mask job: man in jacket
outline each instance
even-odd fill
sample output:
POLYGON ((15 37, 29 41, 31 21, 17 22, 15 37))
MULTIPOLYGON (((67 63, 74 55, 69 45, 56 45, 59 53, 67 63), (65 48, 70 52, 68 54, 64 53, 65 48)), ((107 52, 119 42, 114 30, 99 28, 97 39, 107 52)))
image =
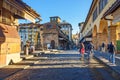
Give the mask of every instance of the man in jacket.
POLYGON ((88 55, 88 59, 92 59, 94 51, 94 47, 92 43, 93 42, 90 42, 88 47, 89 51, 88 55))
POLYGON ((110 54, 109 61, 113 63, 111 64, 115 64, 115 47, 113 43, 111 42, 109 46, 109 52, 110 54))

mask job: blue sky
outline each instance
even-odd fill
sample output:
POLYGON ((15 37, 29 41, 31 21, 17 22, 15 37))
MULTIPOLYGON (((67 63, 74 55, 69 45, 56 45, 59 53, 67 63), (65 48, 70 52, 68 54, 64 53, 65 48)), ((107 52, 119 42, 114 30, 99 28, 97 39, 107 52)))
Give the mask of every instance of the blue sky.
POLYGON ((49 22, 50 18, 49 20, 49 17, 54 16, 59 16, 61 19, 61 21, 65 20, 67 22, 71 23, 73 28, 73 34, 77 33, 79 31, 78 24, 80 22, 86 21, 85 20, 87 15, 91 4, 92 0, 22 0, 30 6, 38 13, 41 15, 42 21, 41 23, 49 22))

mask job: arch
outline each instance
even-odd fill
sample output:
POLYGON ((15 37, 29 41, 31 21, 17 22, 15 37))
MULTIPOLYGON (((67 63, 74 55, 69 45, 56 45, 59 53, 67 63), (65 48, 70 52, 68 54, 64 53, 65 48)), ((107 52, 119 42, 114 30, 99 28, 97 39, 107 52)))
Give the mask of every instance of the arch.
POLYGON ((99 26, 98 33, 104 33, 102 32, 106 30, 104 30, 105 28, 108 33, 108 24, 107 20, 103 20, 105 19, 101 20, 99 26))
POLYGON ((92 32, 92 36, 94 37, 97 36, 97 26, 95 24, 92 32))
POLYGON ((107 20, 102 19, 100 22, 98 30, 97 38, 98 42, 97 43, 97 47, 99 47, 103 44, 101 43, 105 43, 106 46, 108 43, 108 24, 107 20))

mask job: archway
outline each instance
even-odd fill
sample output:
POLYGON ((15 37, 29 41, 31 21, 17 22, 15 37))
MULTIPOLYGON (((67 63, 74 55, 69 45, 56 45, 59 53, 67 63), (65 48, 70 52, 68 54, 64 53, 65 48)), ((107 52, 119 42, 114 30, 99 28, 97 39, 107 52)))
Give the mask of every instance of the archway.
POLYGON ((108 24, 106 20, 101 20, 100 23, 98 32, 97 37, 98 43, 98 47, 102 45, 102 43, 105 43, 106 46, 108 43, 108 24))

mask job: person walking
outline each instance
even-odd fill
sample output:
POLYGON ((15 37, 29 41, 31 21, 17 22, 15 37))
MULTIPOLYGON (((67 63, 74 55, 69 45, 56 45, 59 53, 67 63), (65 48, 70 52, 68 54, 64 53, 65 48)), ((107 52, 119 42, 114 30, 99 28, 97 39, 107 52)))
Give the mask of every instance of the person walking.
POLYGON ((101 48, 102 46, 102 53, 105 52, 105 44, 103 42, 101 48))
POLYGON ((88 59, 90 59, 91 60, 93 56, 94 50, 94 44, 93 46, 92 42, 90 42, 88 48, 89 48, 88 59))
POLYGON ((84 59, 85 47, 83 43, 80 43, 80 47, 79 51, 81 55, 81 60, 85 60, 84 59))
POLYGON ((110 44, 107 44, 107 51, 109 54, 109 48, 110 44))
POLYGON ((109 46, 109 52, 110 54, 109 61, 113 63, 111 64, 115 64, 115 47, 113 43, 111 42, 109 46))

